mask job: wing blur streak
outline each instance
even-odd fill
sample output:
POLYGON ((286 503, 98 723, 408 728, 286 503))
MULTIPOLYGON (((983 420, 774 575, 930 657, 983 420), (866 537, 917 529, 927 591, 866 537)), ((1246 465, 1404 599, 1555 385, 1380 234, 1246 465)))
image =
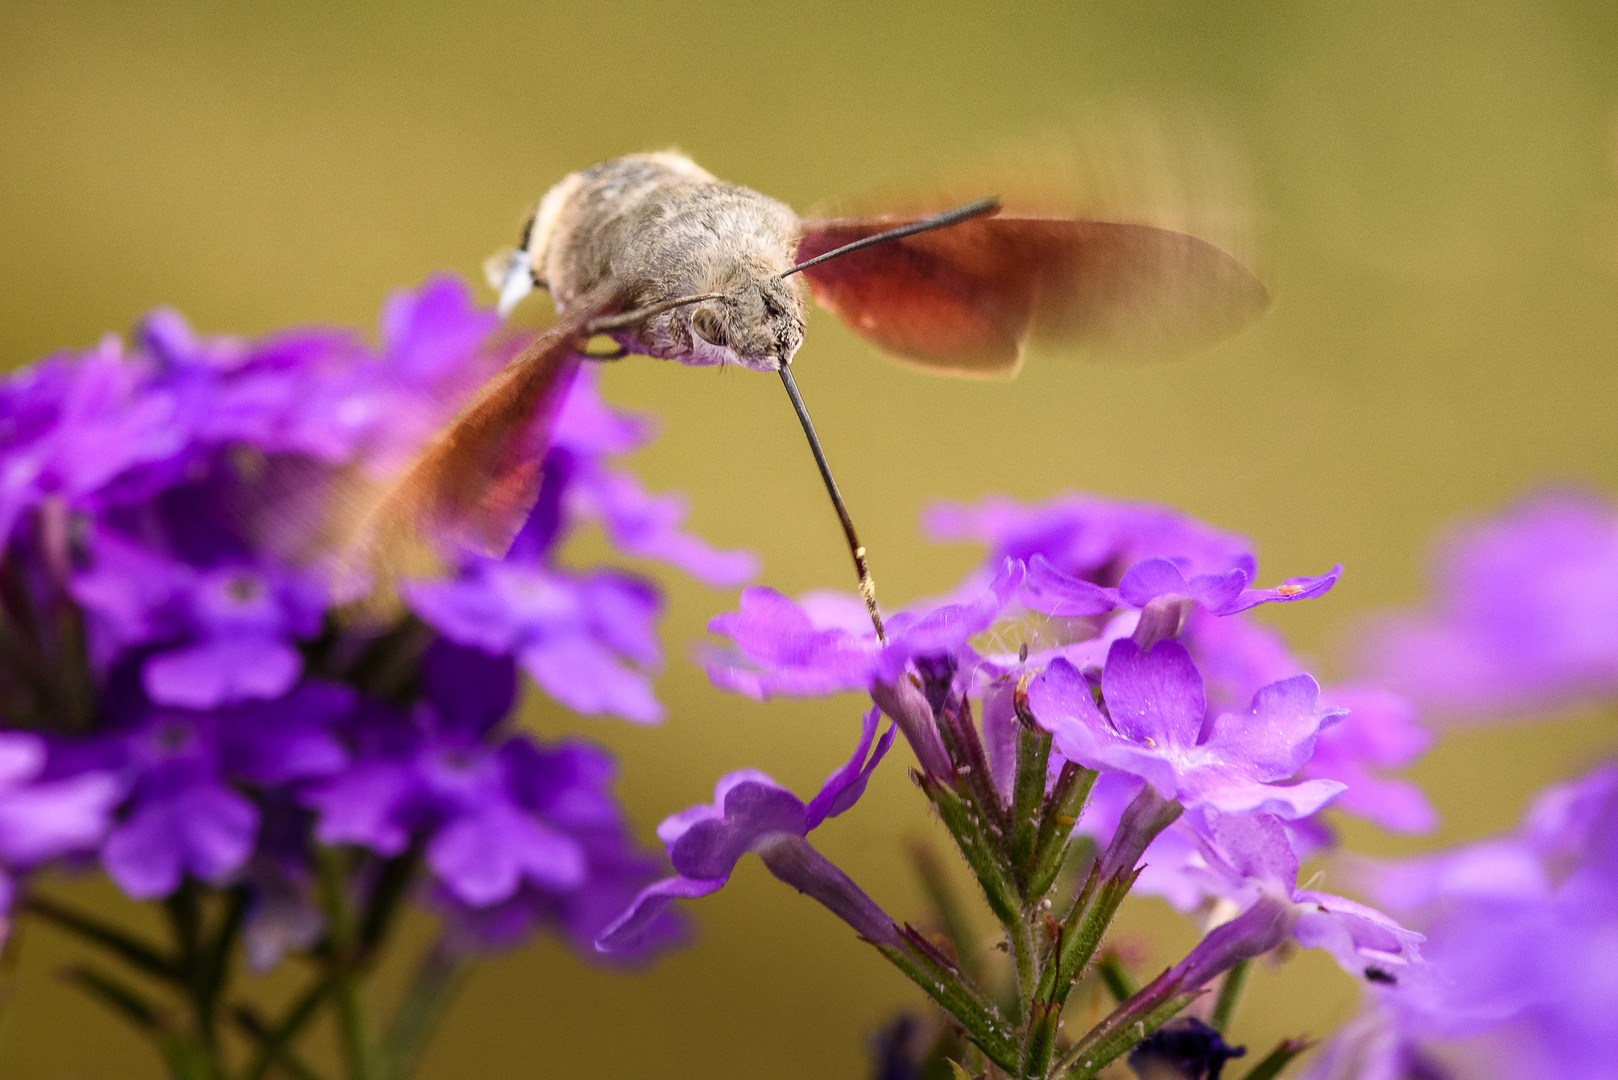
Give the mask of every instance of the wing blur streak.
MULTIPOLYGON (((1090 352, 1125 358, 1166 356, 1193 349, 1232 334, 1268 307, 1268 294, 1254 274, 1222 249, 1183 232, 1145 224, 1074 219, 1008 212, 855 252, 804 271, 816 300, 885 352, 930 370, 972 377, 1007 377, 1019 370, 1026 341, 1078 346, 1090 352)), ((920 216, 807 219, 796 258, 802 261, 920 216)))
POLYGON ((387 490, 356 531, 347 562, 353 570, 368 574, 373 588, 387 594, 400 576, 430 572, 437 567, 436 551, 469 548, 497 557, 505 553, 538 497, 552 423, 578 369, 584 326, 598 311, 583 306, 542 333, 481 389, 456 420, 440 431, 387 490))

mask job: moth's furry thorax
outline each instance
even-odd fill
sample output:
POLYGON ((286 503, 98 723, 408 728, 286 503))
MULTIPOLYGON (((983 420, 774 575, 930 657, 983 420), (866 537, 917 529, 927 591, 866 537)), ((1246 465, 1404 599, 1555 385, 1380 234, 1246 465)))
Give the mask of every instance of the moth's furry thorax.
POLYGON ((567 176, 547 193, 538 208, 528 244, 536 277, 549 288, 560 311, 586 297, 607 296, 621 312, 684 296, 719 292, 725 299, 676 308, 613 334, 628 351, 698 365, 733 363, 767 372, 790 360, 804 338, 804 300, 798 279, 778 276, 793 265, 800 237, 799 218, 788 206, 749 189, 721 182, 679 154, 663 153, 618 158, 567 176))

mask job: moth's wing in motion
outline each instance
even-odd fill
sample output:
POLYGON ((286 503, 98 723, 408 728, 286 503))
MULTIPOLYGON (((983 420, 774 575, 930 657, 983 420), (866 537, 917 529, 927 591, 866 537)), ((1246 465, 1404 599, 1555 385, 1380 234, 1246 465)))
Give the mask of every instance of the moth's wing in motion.
MULTIPOLYGON (((1026 341, 1076 345, 1107 356, 1167 356, 1217 340, 1238 330, 1268 306, 1267 292, 1252 272, 1225 251, 1191 235, 1142 224, 1041 217, 1004 213, 854 252, 803 272, 817 301, 887 353, 933 370, 969 376, 1008 376, 1018 371, 1026 341)), ((810 221, 798 252, 799 261, 923 216, 810 221)))
POLYGON ((893 200, 904 211, 805 219, 798 261, 984 195, 1001 195, 1003 212, 854 252, 803 272, 817 301, 887 353, 931 370, 980 378, 1015 374, 1027 342, 1076 347, 1093 357, 1126 359, 1174 356, 1231 335, 1269 305, 1265 287, 1243 261, 1246 245, 1239 206, 1204 139, 1164 137, 1159 127, 1137 124, 1104 132, 1068 133, 1034 152, 1009 155, 1003 165, 963 177, 924 197, 893 200))
POLYGON ((600 311, 583 303, 575 312, 543 332, 486 384, 452 423, 439 432, 371 507, 355 530, 346 561, 350 569, 367 574, 375 592, 372 603, 387 602, 393 583, 402 575, 426 573, 436 568, 435 550, 445 547, 469 547, 497 557, 505 553, 538 497, 552 423, 580 362, 585 324, 600 311))

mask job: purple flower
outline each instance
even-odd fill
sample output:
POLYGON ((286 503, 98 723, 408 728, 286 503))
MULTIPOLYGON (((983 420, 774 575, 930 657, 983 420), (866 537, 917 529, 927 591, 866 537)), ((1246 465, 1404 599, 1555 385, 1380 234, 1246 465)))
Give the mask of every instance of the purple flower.
POLYGON ((1339 715, 1319 708, 1317 684, 1306 674, 1260 688, 1246 714, 1224 713, 1205 725, 1207 707, 1202 679, 1184 646, 1173 640, 1160 641, 1145 652, 1128 639, 1113 643, 1101 679, 1102 711, 1085 676, 1066 660, 1058 659, 1029 686, 1029 701, 1037 721, 1053 734, 1055 748, 1066 758, 1090 768, 1129 773, 1150 782, 1163 797, 1234 813, 1260 811, 1294 818, 1312 814, 1343 789, 1339 782, 1315 779, 1284 787, 1279 782, 1295 776, 1310 757, 1319 728, 1339 715))
POLYGON ((708 673, 715 685, 762 700, 774 696, 818 696, 846 690, 869 690, 878 683, 893 683, 916 657, 957 653, 972 636, 990 627, 1014 597, 1025 575, 1022 564, 1007 560, 985 587, 964 601, 902 612, 887 619, 888 642, 881 644, 868 624, 850 629, 845 607, 820 597, 807 607, 765 587, 744 589, 738 611, 717 616, 709 621, 709 631, 731 638, 735 651, 709 654, 708 673))
POLYGON ((29 732, 0 732, 0 927, 13 900, 14 876, 52 858, 93 848, 106 832, 112 810, 122 794, 122 786, 110 772, 90 770, 59 778, 46 778, 48 750, 45 740, 29 732))
POLYGON ((457 580, 409 582, 402 591, 418 615, 451 640, 492 653, 517 656, 525 669, 552 698, 585 715, 609 712, 637 722, 652 723, 662 719, 662 707, 651 691, 649 674, 662 660, 654 626, 662 602, 651 584, 617 571, 603 570, 581 575, 523 561, 473 560, 457 580))
POLYGON ((1404 995, 1381 994, 1385 1023, 1397 1031, 1401 1052, 1474 1063, 1466 1075, 1510 1078, 1538 1076, 1605 1077, 1618 1057, 1618 1038, 1610 1021, 1618 1002, 1618 983, 1612 976, 1618 948, 1618 767, 1605 765, 1582 779, 1550 788, 1536 799, 1517 832, 1434 856, 1373 867, 1364 874, 1377 899, 1425 929, 1431 975, 1404 995))
POLYGON ((1381 771, 1407 765, 1426 751, 1433 735, 1418 723, 1415 710, 1405 699, 1380 688, 1356 685, 1331 687, 1322 694, 1326 706, 1342 718, 1320 730, 1312 755, 1298 774, 1307 779, 1325 779, 1346 785, 1332 808, 1360 816, 1394 832, 1417 833, 1432 831, 1438 816, 1417 784, 1381 775, 1381 771))
POLYGON ((0 544, 8 540, 19 517, 52 495, 75 509, 93 493, 131 467, 175 454, 184 445, 185 431, 177 422, 178 402, 172 394, 145 392, 146 367, 125 358, 116 338, 108 338, 80 358, 56 357, 13 375, 0 385, 0 544))
POLYGON ((130 896, 142 899, 169 895, 187 874, 208 883, 222 883, 241 870, 255 849, 262 815, 258 804, 234 785, 242 782, 268 788, 334 775, 347 765, 348 756, 331 727, 352 708, 353 695, 343 687, 307 682, 292 694, 272 702, 257 702, 208 714, 153 708, 116 742, 133 786, 132 797, 102 847, 102 862, 110 877, 130 896))
POLYGON ((1528 497, 1497 516, 1461 525, 1435 552, 1430 611, 1389 617, 1367 628, 1361 640, 1364 669, 1430 708, 1463 719, 1553 708, 1567 701, 1618 697, 1618 579, 1618 508, 1588 492, 1554 491, 1528 497))
POLYGON ((759 853, 772 873, 822 902, 868 939, 893 943, 900 940, 891 920, 843 874, 808 845, 804 837, 826 819, 845 812, 862 796, 870 775, 890 748, 897 729, 892 727, 877 740, 878 711, 874 709, 865 715, 861 739, 850 760, 831 774, 808 804, 761 772, 744 770, 725 775, 716 785, 714 803, 695 806, 667 818, 657 827, 677 874, 647 886, 597 939, 597 946, 606 952, 635 947, 675 898, 694 898, 716 892, 727 882, 736 862, 750 850, 759 853))
POLYGON ((1056 616, 1087 616, 1104 614, 1119 608, 1145 609, 1155 601, 1184 601, 1198 604, 1216 616, 1232 615, 1267 602, 1285 602, 1316 597, 1330 590, 1342 573, 1341 565, 1321 576, 1292 578, 1273 588, 1250 588, 1256 565, 1250 555, 1243 555, 1232 568, 1219 572, 1196 574, 1188 578, 1181 563, 1158 555, 1133 564, 1123 575, 1116 588, 1105 587, 1088 580, 1068 575, 1055 568, 1041 553, 1031 560, 1023 599, 1032 609, 1056 616))

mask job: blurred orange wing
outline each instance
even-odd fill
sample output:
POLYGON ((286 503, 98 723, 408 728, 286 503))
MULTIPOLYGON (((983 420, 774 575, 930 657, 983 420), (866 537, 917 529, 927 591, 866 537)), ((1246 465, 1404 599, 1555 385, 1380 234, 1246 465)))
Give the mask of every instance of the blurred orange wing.
POLYGON ((598 310, 579 310, 543 332, 484 386, 454 422, 439 432, 384 494, 357 533, 357 563, 373 575, 374 584, 385 591, 400 574, 423 572, 432 563, 431 548, 445 544, 470 545, 496 557, 505 553, 537 499, 552 423, 577 370, 585 325, 598 310))
MULTIPOLYGON (((1173 355, 1234 333, 1266 308, 1269 296, 1257 277, 1230 254, 1187 233, 1154 225, 1008 212, 857 251, 804 271, 815 299, 884 351, 930 370, 972 377, 1005 377, 1017 373, 1027 340, 1079 346, 1093 352, 1125 357, 1173 355)), ((797 255, 799 262, 925 215, 896 216, 806 219, 797 255)))

